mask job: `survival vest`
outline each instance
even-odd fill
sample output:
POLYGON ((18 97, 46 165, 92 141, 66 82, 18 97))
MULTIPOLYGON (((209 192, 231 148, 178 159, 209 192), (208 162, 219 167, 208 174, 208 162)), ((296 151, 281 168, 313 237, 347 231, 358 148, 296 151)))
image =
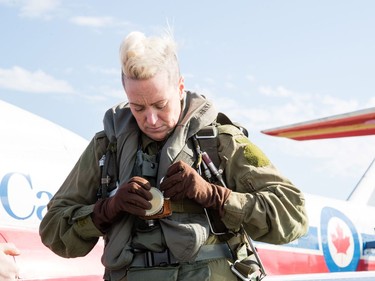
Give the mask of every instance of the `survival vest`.
MULTIPOLYGON (((220 240, 226 241, 232 252, 235 253, 237 259, 231 266, 231 271, 243 280, 262 280, 266 275, 264 268, 251 239, 242 227, 240 231, 241 235, 234 235, 230 233, 216 213, 205 209, 207 215, 211 230, 214 235, 218 235, 220 240), (252 279, 242 279, 250 277, 252 279)), ((247 129, 237 123, 232 122, 224 113, 218 113, 217 117, 214 123, 201 129, 197 134, 192 137, 197 154, 198 159, 196 165, 199 165, 199 161, 203 161, 200 157, 204 158, 206 154, 208 158, 212 163, 212 169, 210 169, 211 174, 201 175, 211 182, 225 186, 225 180, 221 178, 221 172, 215 168, 220 166, 220 161, 217 150, 218 146, 218 131, 217 126, 222 125, 232 125, 238 128, 248 138, 248 133, 247 129)), ((116 189, 118 185, 118 167, 116 154, 117 150, 117 141, 114 136, 111 140, 107 140, 108 143, 106 152, 102 157, 99 162, 101 173, 101 179, 97 194, 98 199, 103 199, 109 197, 112 191, 116 189)))

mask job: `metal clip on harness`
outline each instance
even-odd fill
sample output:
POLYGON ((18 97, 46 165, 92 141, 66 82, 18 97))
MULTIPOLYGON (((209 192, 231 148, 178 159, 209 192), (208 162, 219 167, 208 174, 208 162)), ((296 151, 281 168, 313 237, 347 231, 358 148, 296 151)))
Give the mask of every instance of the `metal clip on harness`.
POLYGON ((261 260, 253 243, 251 239, 246 232, 242 225, 240 231, 241 231, 246 239, 248 244, 250 247, 252 253, 245 258, 241 260, 236 260, 231 266, 231 271, 239 278, 244 281, 259 281, 263 279, 266 275, 265 269, 261 260))

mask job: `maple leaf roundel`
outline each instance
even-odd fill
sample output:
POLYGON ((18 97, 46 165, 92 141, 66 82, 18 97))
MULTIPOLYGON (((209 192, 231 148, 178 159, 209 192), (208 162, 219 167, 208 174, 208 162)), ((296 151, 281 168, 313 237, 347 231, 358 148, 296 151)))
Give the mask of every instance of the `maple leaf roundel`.
POLYGON ((358 233, 353 223, 341 212, 336 209, 328 207, 322 208, 321 217, 321 241, 325 262, 330 272, 339 271, 356 271, 360 257, 360 246, 358 233))

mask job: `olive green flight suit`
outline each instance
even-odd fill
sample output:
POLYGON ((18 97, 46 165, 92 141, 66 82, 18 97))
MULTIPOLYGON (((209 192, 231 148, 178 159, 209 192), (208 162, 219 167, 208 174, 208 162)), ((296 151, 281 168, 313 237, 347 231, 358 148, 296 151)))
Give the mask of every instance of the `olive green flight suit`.
MULTIPOLYGON (((159 220, 158 227, 149 232, 138 231, 135 226, 138 219, 128 213, 105 233, 106 244, 102 261, 107 270, 105 278, 109 280, 208 280, 212 281, 225 280, 238 280, 230 270, 229 263, 234 261, 226 256, 197 259, 208 245, 223 243, 210 233, 208 223, 204 213, 187 211, 194 202, 185 202, 175 202, 175 212, 169 217, 159 220), (158 252, 168 249, 179 262, 175 265, 148 268, 135 266, 136 255, 133 249, 140 249, 158 252)), ((277 170, 259 148, 249 141, 238 128, 232 125, 220 125, 218 129, 218 154, 227 186, 233 191, 224 205, 224 215, 221 220, 230 231, 238 232, 242 224, 253 240, 277 244, 287 243, 304 235, 308 227, 308 219, 306 214, 304 196, 294 185, 277 170)), ((100 181, 100 169, 98 164, 108 145, 108 141, 113 135, 117 140, 117 158, 119 165, 119 184, 127 182, 132 176, 140 132, 127 104, 123 103, 107 111, 104 120, 104 132, 100 132, 93 138, 65 181, 49 203, 47 212, 40 225, 40 234, 43 243, 58 255, 68 258, 83 256, 89 253, 103 234, 94 226, 90 215, 97 200, 97 191, 100 181)), ((198 94, 187 92, 180 119, 174 131, 166 141, 161 151, 157 180, 157 187, 171 164, 179 160, 192 164, 196 160, 190 138, 204 127, 214 123, 217 113, 211 103, 198 94)))

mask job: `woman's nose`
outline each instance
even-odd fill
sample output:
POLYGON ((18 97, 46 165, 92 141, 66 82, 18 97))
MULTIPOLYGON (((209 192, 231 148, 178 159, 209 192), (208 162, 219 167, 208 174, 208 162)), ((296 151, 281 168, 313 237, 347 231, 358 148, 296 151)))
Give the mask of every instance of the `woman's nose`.
POLYGON ((157 113, 152 110, 149 110, 147 113, 146 117, 147 123, 154 125, 157 121, 158 120, 157 115, 157 113))

